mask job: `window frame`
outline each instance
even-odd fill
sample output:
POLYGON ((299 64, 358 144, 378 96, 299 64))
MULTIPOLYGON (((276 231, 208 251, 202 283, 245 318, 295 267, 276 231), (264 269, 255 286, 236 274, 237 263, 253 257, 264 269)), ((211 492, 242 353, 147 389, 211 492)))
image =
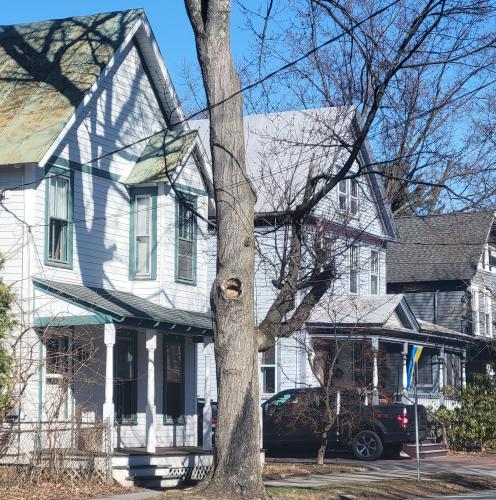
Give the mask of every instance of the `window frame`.
POLYGON ((164 335, 163 338, 162 353, 163 357, 162 374, 163 378, 162 397, 162 404, 163 424, 166 426, 182 426, 186 425, 186 410, 185 405, 186 399, 185 395, 186 389, 185 377, 186 373, 186 345, 184 336, 174 335, 164 335), (167 414, 167 352, 168 341, 178 342, 182 351, 181 368, 181 387, 182 387, 180 404, 181 406, 181 415, 176 419, 170 418, 167 414))
POLYGON ((52 165, 48 165, 45 170, 45 228, 44 263, 48 266, 59 267, 69 269, 73 269, 73 231, 74 221, 73 217, 74 211, 74 171, 68 168, 52 165), (65 177, 68 183, 67 204, 67 219, 66 242, 66 251, 67 257, 65 261, 61 260, 57 260, 50 257, 50 250, 51 222, 50 209, 51 177, 65 177))
POLYGON ((135 281, 151 281, 157 279, 157 204, 158 187, 139 187, 130 189, 130 224, 129 247, 129 279, 135 281), (149 274, 144 274, 137 273, 136 261, 137 257, 137 246, 136 221, 137 213, 136 209, 137 203, 137 198, 148 196, 151 198, 150 209, 151 214, 149 219, 150 227, 150 249, 149 251, 150 259, 149 274))
POLYGON ((370 295, 376 295, 380 294, 380 254, 379 250, 371 249, 370 260, 370 295), (372 280, 373 276, 377 278, 377 288, 376 292, 373 292, 372 284, 372 280), (373 269, 374 259, 374 255, 376 256, 377 271, 375 274, 373 269))
POLYGON ((274 344, 273 348, 274 350, 274 363, 264 363, 264 355, 266 351, 261 353, 260 362, 260 385, 261 393, 265 395, 273 395, 278 392, 277 387, 277 359, 278 351, 277 344, 274 344), (264 371, 268 369, 273 369, 274 373, 274 391, 272 392, 265 391, 265 384, 264 371))
POLYGON ((345 178, 338 182, 337 192, 338 200, 337 208, 342 214, 346 214, 355 218, 359 216, 360 202, 360 184, 356 176, 351 178, 345 178), (341 205, 344 199, 344 209, 341 205), (354 194, 354 187, 356 187, 356 194, 354 194))
POLYGON ((480 329, 479 314, 479 310, 480 306, 479 301, 479 288, 475 286, 471 286, 471 300, 472 322, 472 334, 477 336, 481 335, 480 329))
POLYGON ((349 249, 349 278, 348 289, 350 294, 357 295, 359 294, 360 285, 359 282, 359 245, 355 244, 352 244, 349 249), (354 272, 356 281, 356 291, 352 291, 352 272, 354 272), (353 251, 356 250, 356 268, 353 268, 353 256, 354 258, 353 251))
MULTIPOLYGON (((198 224, 196 218, 193 212, 192 223, 193 224, 192 231, 193 235, 192 240, 192 279, 187 279, 179 276, 179 261, 180 253, 179 255, 180 229, 180 214, 182 203, 178 196, 176 198, 175 235, 175 281, 178 283, 185 284, 193 286, 197 286, 197 242, 198 224)), ((198 202, 197 197, 189 193, 185 193, 181 191, 180 196, 191 203, 194 212, 196 212, 198 202)))

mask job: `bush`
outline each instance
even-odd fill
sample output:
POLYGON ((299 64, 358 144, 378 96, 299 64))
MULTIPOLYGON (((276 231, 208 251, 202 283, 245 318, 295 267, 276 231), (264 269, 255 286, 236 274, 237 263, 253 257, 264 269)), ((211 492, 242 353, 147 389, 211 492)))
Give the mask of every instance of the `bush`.
POLYGON ((436 413, 436 417, 444 423, 446 428, 449 446, 455 450, 475 450, 486 451, 490 449, 496 449, 496 385, 494 379, 485 375, 475 375, 472 383, 460 391, 459 401, 460 406, 451 411, 441 407, 436 413))

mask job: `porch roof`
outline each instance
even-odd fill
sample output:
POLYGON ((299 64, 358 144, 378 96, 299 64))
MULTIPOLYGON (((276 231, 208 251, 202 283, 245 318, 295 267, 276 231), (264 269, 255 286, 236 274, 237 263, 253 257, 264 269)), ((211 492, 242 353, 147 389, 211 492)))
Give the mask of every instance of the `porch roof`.
POLYGON ((88 310, 110 316, 116 322, 129 322, 138 326, 176 328, 194 334, 212 334, 212 316, 210 312, 197 312, 165 307, 130 293, 116 290, 110 290, 96 287, 92 287, 36 278, 33 282, 35 287, 45 292, 76 304, 88 310))

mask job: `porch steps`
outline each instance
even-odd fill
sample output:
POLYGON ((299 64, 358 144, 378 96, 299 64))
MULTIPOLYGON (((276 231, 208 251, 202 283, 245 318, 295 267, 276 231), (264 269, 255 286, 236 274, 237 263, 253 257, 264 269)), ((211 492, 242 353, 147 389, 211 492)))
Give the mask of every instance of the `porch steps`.
MULTIPOLYGON (((444 456, 448 454, 448 451, 445 446, 441 443, 437 443, 429 441, 420 442, 419 458, 422 459, 430 458, 440 456, 444 456)), ((412 458, 416 458, 416 447, 415 443, 404 443, 402 451, 412 458)))
POLYGON ((210 467, 212 458, 211 454, 197 453, 159 454, 139 453, 141 454, 114 455, 112 462, 114 479, 124 486, 134 486, 155 489, 176 487, 185 480, 199 480, 206 476, 210 467))

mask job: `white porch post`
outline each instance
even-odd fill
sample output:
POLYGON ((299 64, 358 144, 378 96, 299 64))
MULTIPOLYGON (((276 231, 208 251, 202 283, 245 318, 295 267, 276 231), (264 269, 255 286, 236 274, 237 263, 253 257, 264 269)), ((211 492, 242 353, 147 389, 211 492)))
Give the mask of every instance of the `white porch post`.
POLYGON ((403 346, 402 355, 402 377, 403 401, 403 405, 408 403, 407 395, 408 389, 408 377, 407 366, 408 346, 408 342, 404 342, 403 346))
POLYGON ((443 345, 440 349, 439 358, 439 380, 438 384, 439 388, 439 404, 444 406, 444 395, 442 391, 444 387, 445 383, 445 364, 446 366, 445 357, 445 349, 443 345))
POLYGON ((467 384, 466 379, 466 365, 467 353, 466 349, 463 349, 461 361, 461 377, 462 387, 464 387, 465 388, 467 384))
POLYGON ((114 357, 113 352, 116 336, 116 329, 114 323, 104 324, 104 341, 106 348, 105 382, 105 398, 103 406, 103 417, 104 421, 108 421, 110 426, 110 434, 109 438, 111 442, 110 446, 112 450, 113 448, 114 409, 113 395, 114 377, 114 369, 113 365, 114 357))
POLYGON ((209 345, 210 347, 210 341, 204 336, 204 345, 203 349, 204 353, 205 369, 205 374, 204 381, 205 385, 204 390, 203 424, 203 450, 212 450, 212 420, 211 397, 211 359, 209 345))
POLYGON ((147 453, 155 454, 156 450, 156 441, 155 418, 156 414, 155 395, 155 352, 157 345, 157 336, 155 330, 146 330, 146 347, 148 356, 147 371, 147 394, 146 417, 146 447, 147 453))
POLYGON ((372 338, 373 362, 373 378, 372 405, 376 405, 379 404, 378 378, 378 361, 379 339, 376 337, 372 338))

